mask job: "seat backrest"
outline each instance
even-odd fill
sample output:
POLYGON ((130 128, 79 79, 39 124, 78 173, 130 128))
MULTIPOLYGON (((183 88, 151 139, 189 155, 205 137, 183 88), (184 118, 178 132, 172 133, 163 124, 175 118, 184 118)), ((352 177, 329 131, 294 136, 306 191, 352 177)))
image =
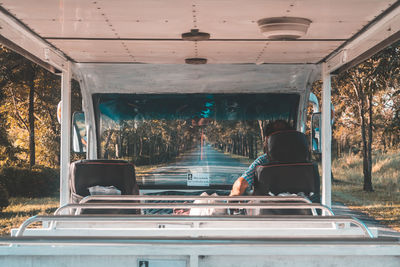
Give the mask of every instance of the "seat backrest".
POLYGON ((263 166, 259 166, 256 170, 256 178, 254 188, 254 195, 269 195, 269 193, 276 195, 283 193, 289 193, 296 194, 302 192, 308 197, 312 192, 315 195, 319 195, 320 183, 318 168, 314 163, 291 163, 286 164, 268 164, 263 166))
POLYGON ((83 197, 90 195, 88 188, 96 185, 105 186, 114 186, 121 191, 121 195, 131 195, 138 194, 135 173, 134 165, 125 161, 117 160, 82 160, 71 163, 70 168, 70 175, 69 180, 72 195, 76 195, 83 197))
POLYGON ((269 163, 263 166, 259 166, 256 170, 256 178, 254 182, 254 195, 270 195, 270 193, 277 195, 283 193, 297 194, 302 192, 307 196, 313 195, 313 199, 319 202, 320 188, 320 179, 317 165, 309 161, 309 150, 306 136, 300 132, 290 130, 288 131, 282 131, 273 133, 268 140, 267 155, 269 163))

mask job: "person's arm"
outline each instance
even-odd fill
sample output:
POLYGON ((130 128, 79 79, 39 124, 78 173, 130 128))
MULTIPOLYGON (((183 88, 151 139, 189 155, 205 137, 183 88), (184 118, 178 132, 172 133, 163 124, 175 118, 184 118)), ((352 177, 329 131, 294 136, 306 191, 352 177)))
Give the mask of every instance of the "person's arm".
POLYGON ((243 194, 248 187, 249 185, 247 181, 242 177, 239 177, 235 182, 233 185, 230 195, 231 196, 238 196, 243 194))
POLYGON ((237 179, 234 183, 231 191, 230 196, 237 196, 241 195, 245 192, 248 187, 252 185, 255 178, 255 173, 257 166, 263 165, 264 164, 268 162, 267 158, 265 154, 263 154, 254 161, 249 167, 246 172, 243 173, 242 176, 237 179))

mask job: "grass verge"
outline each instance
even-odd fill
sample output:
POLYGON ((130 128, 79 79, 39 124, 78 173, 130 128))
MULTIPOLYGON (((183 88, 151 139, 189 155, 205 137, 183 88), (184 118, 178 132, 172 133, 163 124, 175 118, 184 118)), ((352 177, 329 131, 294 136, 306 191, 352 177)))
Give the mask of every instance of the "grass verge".
POLYGON ((363 183, 362 160, 360 156, 347 156, 334 161, 332 165, 332 170, 335 178, 332 189, 332 197, 333 201, 338 201, 344 203, 350 208, 367 214, 379 221, 383 224, 400 231, 400 152, 395 151, 384 154, 378 154, 373 156, 372 181, 375 192, 366 192, 362 190, 363 183))
POLYGON ((9 236, 12 228, 16 228, 20 226, 26 219, 35 215, 42 215, 51 214, 58 208, 59 204, 58 197, 32 198, 10 198, 10 205, 4 209, 0 214, 0 236, 9 236))

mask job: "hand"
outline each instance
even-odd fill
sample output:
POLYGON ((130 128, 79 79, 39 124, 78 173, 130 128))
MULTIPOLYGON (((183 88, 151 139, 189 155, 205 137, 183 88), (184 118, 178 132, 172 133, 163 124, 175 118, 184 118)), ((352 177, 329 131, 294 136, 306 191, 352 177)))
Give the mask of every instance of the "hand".
POLYGON ((230 193, 230 196, 238 196, 243 195, 243 194, 249 185, 247 181, 242 177, 239 177, 235 182, 233 185, 232 189, 230 193))

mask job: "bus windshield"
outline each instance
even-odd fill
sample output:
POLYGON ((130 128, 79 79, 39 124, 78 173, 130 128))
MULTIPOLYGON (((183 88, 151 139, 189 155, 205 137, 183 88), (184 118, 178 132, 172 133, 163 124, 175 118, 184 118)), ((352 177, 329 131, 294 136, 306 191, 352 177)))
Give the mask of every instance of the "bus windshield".
POLYGON ((292 126, 296 125, 299 98, 299 94, 256 94, 97 94, 93 95, 97 117, 97 128, 99 132, 99 158, 108 159, 123 159, 135 163, 137 181, 141 189, 230 189, 233 183, 246 169, 253 160, 263 153, 262 129, 269 121, 278 119, 287 121, 292 126))

